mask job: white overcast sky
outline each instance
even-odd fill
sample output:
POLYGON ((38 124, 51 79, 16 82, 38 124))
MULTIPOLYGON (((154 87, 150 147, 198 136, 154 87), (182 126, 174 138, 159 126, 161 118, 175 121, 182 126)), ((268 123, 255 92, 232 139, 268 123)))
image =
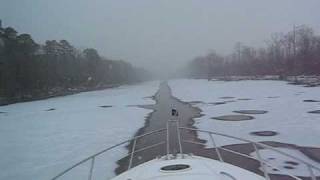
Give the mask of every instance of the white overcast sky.
POLYGON ((293 24, 305 24, 314 28, 317 33, 320 29, 320 0, 0 0, 0 18, 5 26, 11 26, 15 28, 21 33, 30 33, 36 41, 42 43, 48 39, 66 39, 77 47, 92 47, 97 49, 102 55, 112 59, 123 59, 137 66, 143 66, 158 71, 163 68, 173 70, 196 56, 202 55, 213 49, 223 54, 227 54, 233 50, 235 42, 239 41, 251 46, 264 46, 264 40, 268 39, 273 32, 286 32, 292 29, 293 24))

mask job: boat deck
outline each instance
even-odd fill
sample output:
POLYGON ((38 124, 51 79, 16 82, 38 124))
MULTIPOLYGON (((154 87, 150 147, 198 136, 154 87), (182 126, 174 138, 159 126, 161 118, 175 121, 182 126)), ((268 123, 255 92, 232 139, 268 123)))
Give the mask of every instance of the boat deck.
POLYGON ((265 178, 256 174, 246 170, 233 165, 215 160, 193 155, 180 154, 176 156, 164 156, 160 158, 149 161, 129 170, 129 171, 123 173, 111 180, 114 180, 168 180, 175 180, 177 179, 192 180, 196 179, 207 180, 264 180, 265 178))

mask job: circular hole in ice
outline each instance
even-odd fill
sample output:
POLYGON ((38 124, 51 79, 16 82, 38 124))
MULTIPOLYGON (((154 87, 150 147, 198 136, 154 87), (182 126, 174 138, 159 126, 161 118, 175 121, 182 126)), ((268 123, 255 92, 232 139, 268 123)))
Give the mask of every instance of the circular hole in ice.
POLYGON ((294 161, 285 161, 286 164, 295 166, 299 165, 299 163, 294 161))
POLYGON ((274 136, 278 134, 277 132, 273 131, 257 131, 253 132, 250 132, 251 135, 260 136, 274 136))
POLYGON ((290 166, 283 166, 283 168, 288 169, 296 169, 294 167, 290 166))
POLYGON ((268 112, 269 111, 261 110, 239 110, 235 111, 232 111, 236 113, 247 114, 264 114, 268 112))
POLYGON ((243 115, 223 115, 225 116, 212 117, 211 119, 221 120, 226 121, 238 121, 251 120, 255 118, 253 116, 243 115))

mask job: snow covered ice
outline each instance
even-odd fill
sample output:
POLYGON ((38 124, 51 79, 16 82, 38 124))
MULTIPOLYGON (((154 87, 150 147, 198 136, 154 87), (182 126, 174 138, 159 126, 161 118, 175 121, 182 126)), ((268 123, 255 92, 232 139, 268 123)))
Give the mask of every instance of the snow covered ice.
MULTIPOLYGON (((320 114, 307 113, 314 110, 320 109, 320 105, 318 101, 305 102, 304 100, 320 100, 320 87, 307 88, 302 86, 289 85, 283 81, 233 81, 229 82, 219 81, 195 80, 181 79, 183 80, 173 80, 169 82, 171 88, 174 96, 186 102, 194 102, 193 105, 201 109, 203 116, 195 120, 195 126, 200 129, 219 132, 254 141, 273 141, 303 146, 320 147, 320 124, 320 114), (244 121, 225 121, 212 119, 212 117, 227 115, 240 114, 235 112, 241 110, 265 110, 269 112, 262 114, 249 114, 256 119, 244 121), (261 131, 264 132, 272 131, 277 133, 273 136, 257 136, 249 133, 261 131), (224 105, 220 102, 226 102, 224 105)), ((279 167, 282 171, 275 171, 269 168, 269 172, 273 174, 287 174, 285 172, 300 176, 308 176, 309 171, 301 164, 289 170, 284 168, 284 162, 290 160, 278 155, 273 162, 269 162, 274 166, 279 167)), ((319 167, 319 163, 317 163, 299 151, 294 149, 282 149, 280 149, 319 167)), ((214 136, 218 146, 244 143, 245 142, 218 136, 214 136)), ((210 139, 206 134, 198 133, 199 138, 207 140, 207 147, 212 147, 210 139)), ((268 158, 274 156, 273 151, 261 150, 263 157, 268 158)))
MULTIPOLYGON (((289 174, 297 176, 302 176, 306 177, 310 176, 310 171, 306 165, 297 161, 297 160, 291 158, 280 154, 274 151, 272 151, 268 149, 260 149, 259 151, 261 158, 267 162, 268 164, 266 167, 268 173, 273 174, 289 174), (269 165, 273 166, 274 167, 270 167, 269 165)), ((320 163, 317 162, 309 158, 298 150, 286 148, 274 148, 277 150, 285 153, 300 159, 301 160, 310 164, 317 167, 320 167, 320 163)), ((315 176, 319 176, 320 175, 320 171, 316 171, 314 170, 313 172, 315 176)), ((252 156, 257 158, 257 154, 258 153, 255 152, 251 153, 252 156)))
MULTIPOLYGON (((302 86, 289 85, 283 81, 233 81, 229 82, 219 81, 195 80, 183 79, 180 80, 171 80, 169 84, 172 90, 173 95, 185 102, 200 101, 204 103, 196 103, 195 106, 200 108, 203 112, 204 116, 196 119, 195 126, 200 129, 215 131, 256 141, 276 141, 285 143, 296 144, 302 146, 312 146, 319 147, 320 143, 320 127, 320 115, 308 113, 308 111, 320 109, 320 103, 314 103, 302 102, 307 99, 320 99, 320 87, 307 88, 302 86), (254 115, 255 119, 246 121, 221 121, 210 119, 213 117, 234 114, 238 114, 233 112, 239 110, 251 110, 264 110, 268 111, 267 113, 254 115), (274 131, 279 133, 278 135, 265 137, 249 135, 254 131, 274 131), (217 105, 209 104, 220 101, 230 101, 225 104, 217 105), (238 100, 240 99, 250 99, 248 100, 238 100)), ((230 139, 218 139, 218 146, 241 143, 230 139)), ((209 138, 200 134, 200 138, 205 139, 209 138)))
MULTIPOLYGON (((29 179, 38 180, 49 179, 58 173, 84 158, 105 148, 130 138, 133 137, 135 132, 144 125, 146 115, 152 111, 129 105, 143 105, 156 103, 150 98, 145 98, 155 94, 158 89, 158 82, 149 82, 136 85, 127 85, 105 90, 95 91, 31 102, 19 103, 0 107, 0 112, 5 112, 0 114, 0 151, 1 155, 0 166, 1 171, 0 176, 0 180, 20 180, 29 179), (99 106, 111 106, 113 107, 103 108, 99 106)), ((107 177, 113 176, 116 165, 116 161, 124 156, 128 152, 124 147, 109 156, 104 163, 109 167, 103 167, 107 177)), ((84 174, 83 178, 87 177, 87 168, 84 168, 84 174)))
MULTIPOLYGON (((140 108, 133 105, 144 105, 156 103, 149 97, 155 94, 159 87, 159 82, 149 82, 136 85, 121 86, 117 88, 82 93, 69 96, 53 98, 45 100, 14 104, 0 107, 0 130, 0 149, 1 157, 0 166, 1 170, 0 179, 20 180, 25 179, 32 179, 36 180, 49 179, 66 168, 88 156, 110 146, 132 137, 136 131, 144 125, 145 117, 153 110, 140 108)), ((320 115, 307 112, 320 109, 320 102, 304 102, 304 100, 320 100, 320 87, 307 88, 302 86, 289 85, 282 81, 230 81, 232 82, 182 79, 169 81, 173 95, 183 101, 188 102, 201 109, 204 116, 195 119, 195 126, 200 129, 215 131, 255 141, 274 141, 302 146, 320 147, 320 125, 320 115), (266 114, 249 114, 255 119, 244 121, 226 121, 210 119, 217 116, 241 114, 232 111, 240 111, 242 110, 266 110, 266 114), (272 136, 254 136, 250 132, 271 131, 279 133, 272 136)), ((96 160, 94 175, 95 180, 99 174, 105 179, 114 176, 113 171, 116 167, 116 161, 122 158, 128 151, 123 147, 96 160)), ((88 172, 88 163, 77 168, 73 173, 64 177, 68 179, 74 179, 79 176, 86 180, 88 172)), ((230 139, 215 137, 218 146, 243 143, 230 139)), ((292 149, 280 149, 292 153, 313 164, 318 165, 300 152, 292 149)), ((289 160, 278 157, 277 161, 272 162, 277 166, 283 166, 284 162, 289 160)), ((297 166, 296 175, 306 175, 304 167, 297 166)), ((274 156, 271 152, 261 151, 262 155, 266 158, 274 156)), ((199 138, 209 140, 205 134, 199 134, 199 138)), ((209 142, 206 147, 212 147, 209 142)))

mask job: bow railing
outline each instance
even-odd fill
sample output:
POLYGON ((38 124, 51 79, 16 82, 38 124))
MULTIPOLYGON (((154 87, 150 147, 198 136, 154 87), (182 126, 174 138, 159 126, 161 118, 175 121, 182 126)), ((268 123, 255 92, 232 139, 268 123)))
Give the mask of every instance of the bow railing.
POLYGON ((258 150, 267 149, 296 161, 306 166, 308 170, 311 180, 317 180, 316 172, 320 175, 320 168, 304 160, 299 158, 277 149, 276 148, 266 144, 257 142, 217 132, 202 130, 194 128, 184 127, 179 127, 179 121, 175 120, 169 120, 166 125, 166 128, 161 129, 153 131, 140 135, 136 136, 132 138, 121 142, 117 144, 104 149, 82 160, 68 168, 64 170, 50 180, 57 180, 61 178, 77 167, 85 163, 91 162, 88 171, 88 180, 93 180, 93 175, 95 164, 95 159, 101 155, 109 152, 114 149, 131 142, 132 143, 131 148, 126 156, 129 160, 128 161, 128 166, 127 170, 130 170, 133 166, 134 156, 139 152, 145 151, 152 148, 159 146, 166 145, 166 155, 168 159, 174 157, 169 155, 172 154, 170 151, 170 140, 172 136, 176 136, 179 152, 176 154, 182 154, 182 159, 184 154, 183 145, 186 144, 194 144, 206 146, 208 143, 204 143, 183 139, 182 132, 185 131, 192 131, 198 133, 205 133, 209 136, 213 149, 217 156, 217 158, 212 158, 221 162, 225 162, 225 160, 222 152, 225 151, 233 154, 239 156, 255 160, 260 163, 260 169, 267 180, 272 179, 268 170, 267 167, 270 167, 277 170, 278 173, 289 176, 294 179, 298 180, 302 180, 302 178, 280 168, 264 159, 258 150), (256 153, 256 156, 246 154, 217 145, 216 138, 215 136, 220 137, 227 138, 251 144, 253 148, 256 153), (165 140, 144 147, 136 148, 137 142, 139 139, 144 138, 148 136, 156 134, 162 132, 166 132, 165 140), (173 124, 175 124, 176 133, 170 134, 169 128, 173 124))

